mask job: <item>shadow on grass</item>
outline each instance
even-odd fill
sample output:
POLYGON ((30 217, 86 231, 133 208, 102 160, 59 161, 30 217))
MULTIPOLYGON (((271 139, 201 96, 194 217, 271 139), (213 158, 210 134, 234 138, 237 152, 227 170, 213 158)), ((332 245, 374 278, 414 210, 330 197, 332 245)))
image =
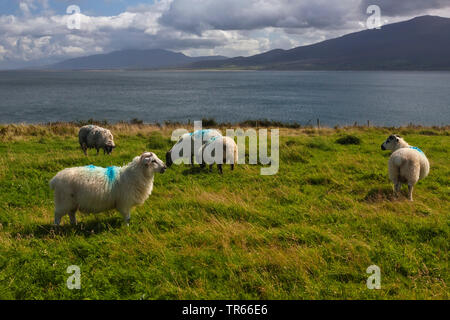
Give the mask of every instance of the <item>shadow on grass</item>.
POLYGON ((122 227, 123 225, 123 219, 120 217, 108 217, 106 218, 101 218, 92 220, 85 222, 80 222, 75 226, 70 225, 68 221, 66 223, 62 222, 60 226, 56 226, 52 224, 35 224, 27 226, 26 229, 16 230, 11 233, 18 237, 30 237, 41 238, 59 236, 81 235, 85 237, 89 237, 93 235, 98 234, 122 227))
POLYGON ((373 203, 387 201, 392 201, 406 199, 406 193, 405 195, 403 191, 400 191, 398 195, 395 195, 392 187, 385 186, 387 187, 378 187, 370 189, 366 196, 362 200, 369 203, 373 203))
POLYGON ((209 172, 207 167, 203 168, 202 168, 198 165, 196 165, 192 167, 191 166, 185 170, 182 171, 182 174, 186 176, 189 175, 193 174, 197 174, 208 173, 209 172))

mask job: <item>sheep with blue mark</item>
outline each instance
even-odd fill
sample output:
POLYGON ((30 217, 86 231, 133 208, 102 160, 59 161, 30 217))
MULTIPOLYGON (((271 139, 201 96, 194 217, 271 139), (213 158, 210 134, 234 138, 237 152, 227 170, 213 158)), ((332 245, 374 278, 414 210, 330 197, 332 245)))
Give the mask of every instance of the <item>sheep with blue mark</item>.
POLYGON ((222 135, 218 130, 212 129, 203 129, 188 133, 183 134, 177 142, 166 154, 166 163, 169 168, 175 161, 180 159, 187 158, 189 159, 192 166, 194 165, 194 158, 198 156, 196 148, 196 145, 201 146, 212 138, 215 137, 221 137, 222 135))
POLYGON ((132 162, 123 167, 113 167, 104 168, 91 165, 82 167, 67 168, 57 173, 50 181, 50 187, 55 190, 54 195, 55 206, 54 215, 54 221, 55 225, 59 225, 62 217, 68 214, 72 225, 76 224, 76 214, 77 210, 86 213, 97 213, 113 209, 117 209, 122 215, 127 225, 129 224, 131 208, 137 205, 143 204, 152 192, 155 172, 164 173, 166 166, 154 153, 146 152, 139 156, 135 157, 132 162))
POLYGON ((219 137, 217 136, 208 140, 201 148, 200 152, 202 152, 204 162, 200 165, 203 169, 207 163, 209 166, 209 170, 211 173, 214 162, 216 163, 220 174, 224 173, 223 172, 223 164, 230 164, 232 170, 234 170, 234 166, 238 163, 238 148, 233 138, 227 136, 223 136, 219 137))
POLYGON ((95 148, 97 151, 97 156, 99 153, 99 149, 103 149, 104 153, 109 155, 116 146, 115 145, 113 136, 110 130, 98 126, 92 125, 87 125, 80 128, 78 135, 80 145, 85 155, 87 155, 87 149, 95 148))
POLYGON ((429 162, 424 152, 418 148, 411 146, 402 138, 398 135, 390 135, 387 139, 381 146, 381 150, 391 150, 393 151, 388 162, 389 176, 394 185, 394 191, 396 194, 400 191, 402 183, 406 183, 409 189, 408 198, 410 201, 414 201, 412 195, 415 184, 420 180, 424 178, 429 174, 430 166, 429 162))

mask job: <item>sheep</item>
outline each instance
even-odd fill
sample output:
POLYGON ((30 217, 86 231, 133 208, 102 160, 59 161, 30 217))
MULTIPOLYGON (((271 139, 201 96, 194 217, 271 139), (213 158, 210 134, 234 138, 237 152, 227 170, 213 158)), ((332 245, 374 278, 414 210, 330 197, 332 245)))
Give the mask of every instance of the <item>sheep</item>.
POLYGON ((223 136, 218 130, 212 129, 206 129, 202 130, 198 130, 190 133, 183 134, 178 141, 166 154, 166 164, 170 168, 174 161, 189 155, 183 155, 183 144, 185 143, 190 146, 190 162, 192 166, 194 165, 195 147, 195 141, 199 145, 203 145, 207 141, 214 137, 223 136), (173 153, 178 151, 178 154, 173 153))
POLYGON ((409 192, 408 197, 409 201, 413 201, 412 195, 414 186, 418 181, 424 178, 429 174, 430 166, 429 162, 423 151, 416 147, 410 146, 404 139, 397 135, 390 135, 387 139, 381 146, 381 150, 392 150, 393 152, 388 162, 389 176, 394 185, 394 193, 396 194, 400 191, 402 183, 407 183, 409 192))
MULTIPOLYGON (((205 163, 209 164, 209 170, 211 173, 214 162, 216 163, 220 174, 224 174, 223 173, 222 165, 226 163, 231 165, 231 170, 234 170, 234 166, 238 163, 238 148, 233 138, 226 136, 221 137, 214 137, 205 143, 201 148, 201 153, 202 151, 204 161, 201 165, 202 169, 205 167, 205 163), (223 149, 222 159, 215 159, 216 156, 215 151, 223 149)), ((216 157, 220 157, 219 153, 216 157)))
POLYGON ((113 136, 111 132, 107 129, 98 126, 92 125, 87 125, 80 128, 78 136, 80 145, 85 155, 87 155, 87 149, 95 148, 97 151, 97 156, 99 153, 99 149, 103 149, 105 155, 106 153, 109 155, 115 147, 113 136))
POLYGON ((130 163, 123 167, 114 167, 102 168, 91 165, 82 167, 67 168, 57 173, 50 181, 50 186, 54 191, 55 210, 54 211, 54 224, 58 226, 62 217, 67 214, 69 214, 71 224, 76 225, 76 219, 75 215, 77 210, 86 213, 97 213, 113 209, 117 209, 122 215, 127 226, 130 220, 130 211, 132 207, 143 204, 152 192, 154 176, 155 172, 164 173, 167 167, 154 153, 146 152, 139 156, 135 157, 130 163))

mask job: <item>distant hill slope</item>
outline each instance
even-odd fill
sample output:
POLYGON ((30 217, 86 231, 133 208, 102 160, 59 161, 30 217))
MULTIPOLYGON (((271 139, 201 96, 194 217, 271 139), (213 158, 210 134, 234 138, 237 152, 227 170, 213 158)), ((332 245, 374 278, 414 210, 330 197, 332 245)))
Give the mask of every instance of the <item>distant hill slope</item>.
POLYGON ((240 57, 218 61, 202 61, 191 64, 190 68, 219 68, 297 70, 429 70, 450 70, 450 19, 433 16, 421 16, 408 21, 383 26, 380 30, 366 30, 350 34, 334 39, 328 40, 312 45, 299 47, 289 50, 275 50, 249 57, 240 57))
POLYGON ((222 56, 198 57, 189 57, 181 53, 158 49, 152 49, 150 50, 127 50, 117 51, 106 54, 100 54, 66 60, 46 67, 47 69, 58 70, 75 70, 104 69, 155 69, 173 67, 180 67, 195 62, 209 60, 222 60, 226 58, 222 56))

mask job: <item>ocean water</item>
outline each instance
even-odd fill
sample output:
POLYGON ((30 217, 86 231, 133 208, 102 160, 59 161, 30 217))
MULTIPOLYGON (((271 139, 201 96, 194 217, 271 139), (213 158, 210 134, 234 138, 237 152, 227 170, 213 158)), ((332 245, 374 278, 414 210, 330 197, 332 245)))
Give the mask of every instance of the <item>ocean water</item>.
POLYGON ((0 123, 42 123, 58 121, 71 121, 92 119, 114 121, 137 118, 149 122, 179 121, 184 122, 209 118, 222 122, 234 122, 247 120, 266 119, 305 124, 315 124, 318 117, 323 125, 331 126, 357 123, 364 124, 369 120, 374 125, 392 126, 405 125, 410 123, 426 125, 450 125, 450 72, 360 72, 312 71, 285 72, 269 71, 209 72, 175 71, 171 72, 141 71, 43 72, 27 71, 23 72, 0 72, 0 123))

